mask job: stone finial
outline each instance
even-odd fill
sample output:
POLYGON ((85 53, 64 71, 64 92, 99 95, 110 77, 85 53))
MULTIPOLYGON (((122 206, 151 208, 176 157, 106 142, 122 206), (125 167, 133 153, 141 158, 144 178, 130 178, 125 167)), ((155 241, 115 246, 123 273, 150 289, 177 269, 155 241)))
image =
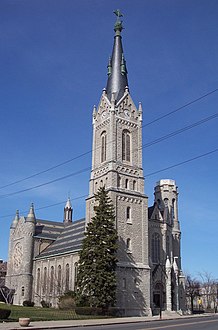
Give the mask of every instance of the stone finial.
POLYGON ((16 228, 17 225, 20 217, 19 216, 19 210, 16 210, 16 214, 14 220, 12 221, 11 228, 16 228))
POLYGON ((168 256, 167 255, 166 266, 165 264, 166 270, 168 269, 171 269, 171 264, 168 256))
POLYGON ((36 220, 35 215, 34 209, 34 205, 32 202, 30 208, 29 213, 26 219, 26 222, 34 222, 34 224, 36 220))

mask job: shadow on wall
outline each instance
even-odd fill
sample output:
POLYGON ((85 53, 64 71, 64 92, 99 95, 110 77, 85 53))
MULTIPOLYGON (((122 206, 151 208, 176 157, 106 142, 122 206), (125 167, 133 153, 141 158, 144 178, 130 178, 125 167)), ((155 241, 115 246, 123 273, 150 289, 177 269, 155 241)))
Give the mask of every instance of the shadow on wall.
POLYGON ((149 270, 141 268, 136 268, 136 261, 134 260, 131 248, 131 242, 126 242, 120 237, 118 242, 119 246, 118 253, 118 258, 119 262, 117 266, 117 306, 123 309, 124 316, 143 316, 148 315, 149 306, 146 302, 145 298, 146 294, 146 287, 145 283, 149 283, 149 270), (148 278, 146 282, 146 274, 148 278))

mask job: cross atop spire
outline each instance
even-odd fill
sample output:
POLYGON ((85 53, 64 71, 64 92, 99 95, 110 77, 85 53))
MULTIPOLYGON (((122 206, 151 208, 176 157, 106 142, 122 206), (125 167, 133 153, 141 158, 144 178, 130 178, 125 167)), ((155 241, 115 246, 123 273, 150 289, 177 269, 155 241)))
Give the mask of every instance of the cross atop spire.
POLYGON ((115 22, 114 29, 115 33, 114 40, 112 55, 109 59, 108 67, 108 78, 106 90, 107 95, 110 101, 113 93, 114 93, 116 103, 124 94, 126 86, 128 86, 127 73, 126 63, 123 51, 121 33, 123 29, 122 22, 119 18, 123 16, 119 9, 113 11, 117 17, 116 24, 115 22))

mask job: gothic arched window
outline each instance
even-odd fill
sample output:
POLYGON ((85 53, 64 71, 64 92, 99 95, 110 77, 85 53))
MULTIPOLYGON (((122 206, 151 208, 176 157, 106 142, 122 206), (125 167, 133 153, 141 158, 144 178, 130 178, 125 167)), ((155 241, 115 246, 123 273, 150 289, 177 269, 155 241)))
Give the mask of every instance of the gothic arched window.
POLYGON ((136 180, 133 180, 133 189, 135 192, 136 188, 136 180))
POLYGON ((107 140, 106 142, 107 135, 106 137, 106 132, 104 132, 106 131, 102 132, 101 137, 101 162, 107 161, 106 160, 106 144, 107 140))
POLYGON ((159 263, 160 261, 160 235, 158 233, 154 233, 152 236, 152 262, 155 263, 159 263))
POLYGON ((55 267, 51 266, 50 279, 50 289, 49 290, 51 294, 53 292, 54 284, 54 268, 55 267))
POLYGON ((36 292, 39 293, 40 289, 40 268, 38 268, 37 271, 37 279, 36 292))
POLYGON ((61 265, 58 266, 57 282, 57 288, 59 294, 61 290, 61 277, 62 279, 61 265))
POLYGON ((47 279, 47 269, 48 268, 44 267, 44 271, 43 282, 43 293, 44 295, 46 291, 47 279))
POLYGON ((66 292, 69 291, 69 279, 70 273, 69 264, 66 264, 66 271, 65 286, 65 290, 66 292))
POLYGON ((130 132, 128 130, 124 130, 122 133, 122 160, 130 162, 130 132))
POLYGON ((76 290, 77 277, 78 271, 78 263, 75 263, 74 266, 74 286, 76 290))

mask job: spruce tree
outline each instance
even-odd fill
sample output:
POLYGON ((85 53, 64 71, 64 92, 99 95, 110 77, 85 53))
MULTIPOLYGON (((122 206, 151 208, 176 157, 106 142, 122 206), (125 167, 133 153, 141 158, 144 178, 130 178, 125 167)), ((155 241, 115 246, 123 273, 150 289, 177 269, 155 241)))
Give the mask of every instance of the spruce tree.
POLYGON ((117 259, 116 255, 117 251, 117 232, 115 228, 115 221, 114 208, 111 200, 108 195, 107 191, 102 186, 95 195, 96 206, 94 206, 95 215, 87 226, 80 255, 77 282, 77 301, 79 302, 86 301, 86 305, 96 307, 107 308, 114 305, 116 298, 116 272, 115 274, 117 259))

